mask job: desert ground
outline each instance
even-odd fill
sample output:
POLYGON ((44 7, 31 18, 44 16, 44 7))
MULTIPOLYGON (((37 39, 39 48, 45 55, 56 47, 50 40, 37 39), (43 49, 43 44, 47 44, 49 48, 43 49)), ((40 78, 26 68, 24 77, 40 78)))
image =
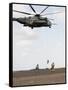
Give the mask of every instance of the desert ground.
POLYGON ((61 83, 62 84, 66 82, 65 79, 65 68, 57 68, 53 70, 45 69, 34 70, 36 69, 32 70, 24 71, 14 71, 13 74, 13 86, 22 86, 35 85, 39 85, 46 84, 44 85, 51 84, 57 84, 61 83))

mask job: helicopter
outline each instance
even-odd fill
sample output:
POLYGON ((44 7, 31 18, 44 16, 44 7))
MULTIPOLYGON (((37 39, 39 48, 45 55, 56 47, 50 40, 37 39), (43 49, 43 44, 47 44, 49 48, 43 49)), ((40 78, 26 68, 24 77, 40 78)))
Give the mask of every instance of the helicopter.
MULTIPOLYGON (((31 4, 29 4, 30 7, 34 13, 34 14, 29 13, 25 12, 18 11, 16 10, 12 10, 15 12, 29 15, 34 15, 32 16, 26 17, 22 18, 22 17, 17 18, 13 18, 13 22, 14 21, 20 22, 18 23, 25 25, 23 26, 28 26, 32 28, 32 29, 36 27, 47 27, 51 28, 52 24, 52 23, 47 17, 43 17, 43 15, 40 15, 46 10, 48 10, 46 9, 50 6, 46 6, 40 13, 41 14, 37 14, 37 13, 31 4)), ((51 14, 55 14, 53 13, 48 13, 51 14)), ((45 15, 46 15, 46 14, 45 13, 45 15)))

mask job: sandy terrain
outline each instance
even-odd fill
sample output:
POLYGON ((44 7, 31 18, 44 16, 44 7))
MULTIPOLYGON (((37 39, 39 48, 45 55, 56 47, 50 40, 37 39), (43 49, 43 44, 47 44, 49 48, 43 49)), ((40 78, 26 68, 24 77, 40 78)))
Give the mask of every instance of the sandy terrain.
POLYGON ((56 84, 61 83, 65 83, 65 69, 63 68, 59 68, 61 69, 56 69, 52 71, 48 70, 40 69, 41 70, 37 70, 23 71, 19 71, 13 72, 13 86, 18 86, 31 85, 35 85, 46 84, 44 85, 49 84, 54 84, 58 83, 56 84))

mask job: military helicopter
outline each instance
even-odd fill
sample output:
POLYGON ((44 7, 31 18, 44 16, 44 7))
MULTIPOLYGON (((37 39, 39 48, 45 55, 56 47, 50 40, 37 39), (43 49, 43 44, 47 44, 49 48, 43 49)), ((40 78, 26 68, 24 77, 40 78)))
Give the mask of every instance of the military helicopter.
MULTIPOLYGON (((28 26, 32 28, 33 29, 35 27, 47 27, 51 28, 52 24, 50 20, 46 17, 43 17, 43 15, 40 15, 50 6, 46 6, 43 11, 40 12, 40 14, 37 14, 35 10, 31 4, 29 4, 30 8, 33 10, 34 14, 23 12, 15 10, 12 11, 16 12, 29 15, 34 15, 32 16, 27 17, 21 18, 23 17, 17 18, 13 18, 13 22, 14 21, 20 22, 18 23, 25 25, 23 26, 28 26)), ((51 13, 49 14, 53 14, 55 13, 51 13)), ((45 15, 46 15, 46 14, 45 13, 45 15)))

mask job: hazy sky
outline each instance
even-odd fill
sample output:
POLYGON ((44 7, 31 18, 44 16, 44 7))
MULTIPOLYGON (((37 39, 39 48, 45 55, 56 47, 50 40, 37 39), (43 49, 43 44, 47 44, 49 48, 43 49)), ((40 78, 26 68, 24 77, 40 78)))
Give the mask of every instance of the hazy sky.
MULTIPOLYGON (((43 15, 47 13, 50 13, 61 12, 63 13, 59 13, 51 15, 47 15, 46 17, 48 17, 50 19, 54 19, 53 21, 51 20, 52 23, 56 23, 56 25, 52 25, 52 27, 51 28, 47 27, 35 28, 31 29, 30 27, 24 27, 23 24, 21 24, 17 22, 14 21, 13 24, 13 70, 22 70, 33 69, 35 68, 38 63, 40 67, 41 68, 45 68, 49 67, 49 68, 51 67, 51 63, 54 62, 56 68, 61 67, 65 67, 65 7, 61 7, 49 6, 49 7, 43 14, 43 15), (49 65, 47 65, 47 61, 49 58, 49 65)), ((17 10, 31 13, 34 13, 29 6, 30 5, 14 4, 13 6, 13 10, 17 10)), ((40 6, 32 5, 38 14, 39 13, 47 6, 40 6)), ((13 17, 29 17, 28 15, 20 14, 22 13, 13 12, 13 17)))

